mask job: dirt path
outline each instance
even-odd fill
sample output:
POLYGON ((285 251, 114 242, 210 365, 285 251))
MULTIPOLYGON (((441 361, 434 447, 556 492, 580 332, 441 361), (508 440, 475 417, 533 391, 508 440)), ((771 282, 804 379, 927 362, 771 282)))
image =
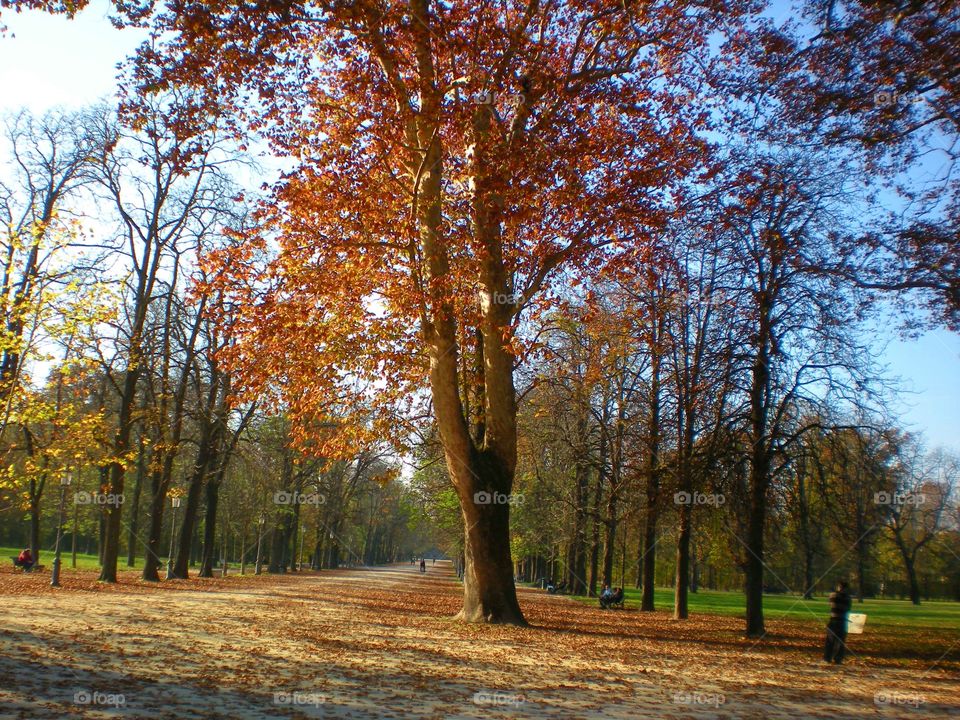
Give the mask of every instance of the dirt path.
POLYGON ((602 611, 537 591, 523 590, 521 601, 532 628, 466 626, 449 619, 459 607, 459 588, 448 563, 439 562, 422 576, 413 565, 336 571, 302 576, 229 578, 215 581, 177 581, 146 587, 126 573, 118 587, 100 588, 89 574, 70 577, 60 592, 48 588, 49 577, 0 574, 0 718, 130 717, 141 718, 632 718, 699 717, 748 718, 927 718, 960 717, 960 664, 949 644, 960 641, 960 634, 947 635, 926 655, 905 660, 889 639, 858 637, 851 662, 839 669, 817 663, 819 634, 806 625, 771 622, 771 635, 760 645, 741 639, 741 620, 712 616, 675 624, 665 613, 602 611))

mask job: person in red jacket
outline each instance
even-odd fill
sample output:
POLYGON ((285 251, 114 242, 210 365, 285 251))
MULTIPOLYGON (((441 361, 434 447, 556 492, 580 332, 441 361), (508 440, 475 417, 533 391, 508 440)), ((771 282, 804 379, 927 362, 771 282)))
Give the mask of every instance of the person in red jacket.
POLYGON ((26 548, 20 552, 15 564, 17 566, 23 568, 24 571, 30 571, 35 563, 31 552, 29 548, 26 548))

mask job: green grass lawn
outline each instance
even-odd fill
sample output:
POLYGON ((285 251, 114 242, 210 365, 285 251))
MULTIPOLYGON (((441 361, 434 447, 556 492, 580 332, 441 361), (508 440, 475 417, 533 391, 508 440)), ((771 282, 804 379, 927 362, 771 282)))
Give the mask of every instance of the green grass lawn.
MULTIPOLYGON (((867 624, 916 628, 943 628, 953 630, 960 628, 960 603, 940 601, 923 602, 920 606, 914 606, 908 601, 884 599, 867 599, 862 604, 854 601, 852 612, 868 614, 867 624)), ((827 596, 818 596, 806 601, 800 595, 784 594, 765 594, 763 603, 765 620, 788 619, 826 624, 829 613, 827 596)), ((743 616, 745 612, 745 600, 742 592, 702 590, 696 593, 691 593, 688 600, 690 613, 714 614, 743 616)), ((656 610, 673 611, 673 590, 669 588, 658 588, 655 592, 656 610)), ((638 609, 640 602, 640 590, 633 588, 626 588, 626 608, 638 609)), ((577 600, 591 604, 597 604, 597 598, 578 597, 577 600)))
MULTIPOLYGON (((99 557, 95 554, 87 554, 77 553, 77 569, 90 570, 99 570, 99 557)), ((49 571, 52 566, 54 558, 53 549, 41 548, 39 562, 49 571)), ((67 570, 72 568, 72 556, 69 545, 61 548, 61 570, 67 570)), ((0 547, 0 561, 11 563, 10 558, 18 556, 22 548, 0 547)))

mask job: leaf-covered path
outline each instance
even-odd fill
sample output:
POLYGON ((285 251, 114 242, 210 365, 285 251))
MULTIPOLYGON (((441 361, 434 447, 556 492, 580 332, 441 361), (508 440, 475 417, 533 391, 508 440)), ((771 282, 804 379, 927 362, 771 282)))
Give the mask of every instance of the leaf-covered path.
POLYGON ((819 629, 811 624, 771 620, 769 637, 759 644, 742 639, 742 620, 711 615, 676 624, 665 612, 603 611, 535 590, 521 590, 521 602, 532 628, 466 626, 450 619, 459 607, 459 586, 448 563, 439 562, 423 577, 413 565, 331 571, 315 574, 176 581, 147 587, 125 572, 118 587, 99 587, 90 573, 70 574, 59 592, 48 587, 49 576, 0 573, 0 718, 130 717, 141 718, 259 718, 282 717, 348 718, 667 718, 700 717, 765 718, 960 717, 959 633, 917 638, 864 635, 853 639, 854 658, 840 669, 818 664, 819 629))

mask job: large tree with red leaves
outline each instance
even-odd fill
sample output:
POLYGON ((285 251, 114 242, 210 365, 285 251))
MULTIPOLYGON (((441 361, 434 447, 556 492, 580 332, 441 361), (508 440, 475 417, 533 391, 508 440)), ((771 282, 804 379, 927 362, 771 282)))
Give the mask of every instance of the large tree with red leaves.
POLYGON ((328 455, 343 451, 370 434, 403 440, 405 421, 420 401, 429 402, 443 443, 447 471, 459 497, 466 530, 463 620, 522 623, 509 547, 509 507, 517 454, 515 368, 522 360, 541 313, 552 304, 551 286, 610 270, 626 270, 652 262, 648 239, 682 204, 682 185, 711 168, 702 133, 710 127, 703 67, 720 55, 709 44, 741 11, 730 4, 482 3, 450 6, 416 0, 400 3, 172 3, 150 18, 157 41, 142 49, 134 70, 140 93, 188 85, 202 101, 180 118, 191 123, 211 112, 228 113, 239 131, 266 137, 275 153, 296 159, 296 167, 272 188, 257 227, 235 250, 210 258, 223 296, 243 310, 231 329, 239 340, 228 358, 249 393, 269 394, 298 420, 300 442, 328 455))

